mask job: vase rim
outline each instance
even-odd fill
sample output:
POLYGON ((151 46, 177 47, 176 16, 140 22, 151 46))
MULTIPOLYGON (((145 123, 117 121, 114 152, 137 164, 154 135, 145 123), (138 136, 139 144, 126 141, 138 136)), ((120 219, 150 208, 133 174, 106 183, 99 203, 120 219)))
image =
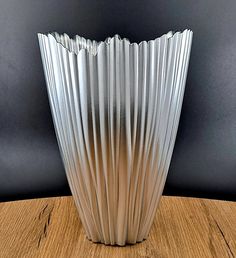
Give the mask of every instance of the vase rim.
POLYGON ((187 34, 193 34, 192 30, 190 29, 184 29, 186 30, 178 31, 172 31, 172 30, 153 39, 149 40, 143 40, 139 42, 132 42, 127 38, 122 38, 119 34, 115 34, 115 35, 111 37, 107 37, 104 41, 99 41, 88 39, 84 37, 77 34, 72 37, 71 37, 66 33, 49 32, 43 33, 41 32, 37 33, 39 39, 40 38, 51 38, 59 45, 68 51, 68 52, 73 53, 77 56, 80 52, 85 51, 95 56, 96 56, 99 51, 100 46, 104 45, 106 46, 110 45, 113 41, 118 39, 119 41, 128 43, 129 46, 135 46, 139 47, 143 45, 148 45, 159 40, 164 37, 168 40, 172 39, 173 38, 177 35, 189 33, 187 34), (93 44, 96 44, 97 49, 95 53, 91 53, 86 47, 82 47, 77 53, 73 50, 71 50, 64 44, 58 40, 58 37, 60 37, 62 36, 75 43, 77 39, 78 39, 87 43, 89 42, 93 44))

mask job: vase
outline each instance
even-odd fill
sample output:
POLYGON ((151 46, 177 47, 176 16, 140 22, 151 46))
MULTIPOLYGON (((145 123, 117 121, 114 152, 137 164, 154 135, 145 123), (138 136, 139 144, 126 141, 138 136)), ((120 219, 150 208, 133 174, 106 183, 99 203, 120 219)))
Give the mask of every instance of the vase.
POLYGON ((103 42, 96 42, 76 35, 72 40, 67 34, 61 35, 57 33, 38 34, 39 42, 52 115, 59 147, 71 191, 83 226, 88 239, 93 241, 111 245, 121 245, 137 243, 147 238, 160 200, 167 175, 174 146, 184 93, 192 39, 192 31, 185 30, 182 32, 168 33, 154 40, 132 43, 127 39, 122 39, 117 35, 108 38, 103 42))

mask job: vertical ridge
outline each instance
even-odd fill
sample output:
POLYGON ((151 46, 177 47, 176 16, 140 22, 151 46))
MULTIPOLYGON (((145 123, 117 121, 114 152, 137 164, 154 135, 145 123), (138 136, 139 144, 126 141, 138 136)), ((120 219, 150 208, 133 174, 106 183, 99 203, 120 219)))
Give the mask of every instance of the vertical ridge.
POLYGON ((136 175, 134 167, 135 157, 135 153, 136 137, 137 131, 138 109, 138 95, 139 91, 138 86, 138 45, 133 43, 130 47, 130 78, 131 100, 131 117, 132 121, 131 128, 131 136, 132 140, 131 145, 131 175, 132 179, 130 182, 129 192, 128 221, 128 234, 127 238, 130 243, 135 243, 135 238, 133 232, 133 221, 134 211, 133 207, 134 201, 134 183, 136 175))
POLYGON ((130 73, 130 45, 128 42, 124 42, 124 82, 125 91, 124 89, 125 95, 125 128, 126 158, 127 159, 126 170, 127 175, 125 179, 127 180, 127 186, 125 200, 125 224, 124 226, 125 230, 124 235, 124 239, 127 239, 128 235, 128 219, 129 212, 128 208, 129 202, 129 197, 130 191, 129 193, 130 186, 132 163, 132 149, 131 128, 131 105, 130 101, 131 97, 130 73))
POLYGON ((111 223, 110 219, 110 215, 109 198, 108 193, 109 189, 108 182, 107 159, 107 154, 106 131, 106 117, 105 111, 106 105, 105 101, 107 101, 105 96, 106 92, 106 81, 105 83, 106 78, 106 74, 105 72, 107 68, 106 57, 106 49, 104 44, 100 46, 100 51, 99 51, 97 56, 98 68, 98 83, 99 91, 98 89, 99 107, 99 119, 100 131, 101 153, 102 176, 104 179, 105 183, 104 188, 105 186, 105 194, 103 198, 104 204, 107 207, 104 211, 104 216, 102 219, 107 222, 108 222, 108 225, 104 223, 105 229, 104 227, 105 235, 105 243, 109 243, 110 237, 110 227, 111 223))
POLYGON ((143 150, 143 146, 145 134, 146 111, 147 91, 147 42, 142 42, 140 45, 140 53, 139 51, 140 57, 140 71, 139 86, 141 89, 141 98, 140 117, 139 146, 137 152, 138 152, 137 161, 137 165, 136 169, 138 170, 137 175, 137 182, 135 186, 135 201, 134 208, 135 206, 134 219, 134 235, 136 239, 137 237, 139 225, 139 221, 141 210, 140 204, 141 192, 143 181, 144 173, 142 173, 143 150))
POLYGON ((114 108, 115 102, 114 104, 115 94, 115 42, 113 38, 110 43, 109 47, 108 58, 108 65, 109 69, 108 78, 108 103, 109 101, 108 108, 108 126, 109 134, 108 132, 109 140, 109 147, 110 155, 109 164, 110 178, 109 183, 112 187, 110 194, 111 217, 111 228, 112 226, 111 233, 111 244, 115 244, 116 242, 116 236, 117 234, 115 222, 117 213, 116 202, 115 196, 116 196, 115 167, 115 153, 114 130, 114 108))

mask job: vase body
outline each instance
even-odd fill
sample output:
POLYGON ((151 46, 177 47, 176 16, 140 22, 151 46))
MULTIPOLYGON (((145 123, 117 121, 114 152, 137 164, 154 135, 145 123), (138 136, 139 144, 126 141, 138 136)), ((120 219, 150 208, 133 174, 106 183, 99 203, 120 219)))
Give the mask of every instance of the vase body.
POLYGON ((50 103, 56 134, 68 181, 84 228, 88 239, 97 242, 114 245, 122 245, 140 242, 148 236, 163 189, 170 163, 177 131, 183 98, 193 33, 189 30, 173 34, 170 32, 154 40, 138 43, 131 43, 126 39, 115 36, 103 42, 90 41, 78 36, 71 40, 66 34, 60 35, 56 33, 38 35, 50 103))

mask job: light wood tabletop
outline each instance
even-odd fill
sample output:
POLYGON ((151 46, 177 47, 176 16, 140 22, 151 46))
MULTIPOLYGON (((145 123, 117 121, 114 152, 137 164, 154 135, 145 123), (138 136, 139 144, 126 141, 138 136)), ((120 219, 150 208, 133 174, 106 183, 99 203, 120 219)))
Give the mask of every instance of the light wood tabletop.
POLYGON ((0 258, 21 257, 66 257, 84 257, 88 258, 93 257, 125 257, 129 258, 136 257, 202 257, 218 257, 222 258, 227 257, 236 257, 236 203, 232 202, 192 198, 174 197, 163 197, 148 239, 141 243, 134 245, 130 245, 123 247, 118 247, 106 246, 102 244, 95 244, 86 239, 72 197, 59 197, 55 198, 47 198, 0 203, 0 258))

